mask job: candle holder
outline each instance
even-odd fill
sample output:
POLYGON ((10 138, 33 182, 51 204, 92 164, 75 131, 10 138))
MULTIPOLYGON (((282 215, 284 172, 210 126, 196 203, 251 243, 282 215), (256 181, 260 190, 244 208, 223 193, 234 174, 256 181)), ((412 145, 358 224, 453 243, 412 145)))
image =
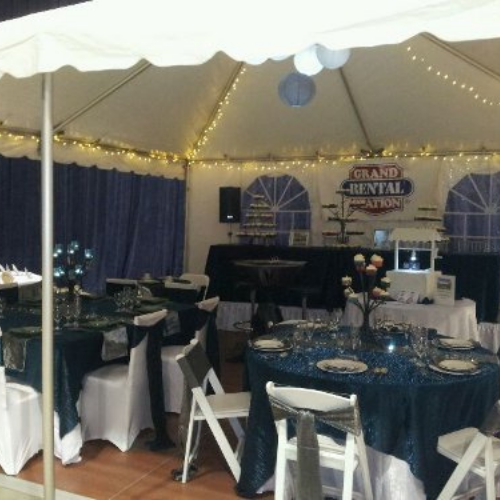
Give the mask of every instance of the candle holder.
POLYGON ((77 290, 81 289, 83 277, 91 267, 94 257, 93 250, 88 248, 82 250, 78 241, 72 240, 66 247, 66 251, 63 245, 59 243, 55 245, 53 257, 54 259, 54 278, 57 289, 67 288, 70 295, 74 295, 77 290))

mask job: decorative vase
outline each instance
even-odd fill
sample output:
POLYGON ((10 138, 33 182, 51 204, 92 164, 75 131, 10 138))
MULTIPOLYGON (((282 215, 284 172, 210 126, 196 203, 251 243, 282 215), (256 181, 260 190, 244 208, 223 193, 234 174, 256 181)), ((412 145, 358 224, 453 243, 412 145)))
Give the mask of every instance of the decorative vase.
POLYGON ((367 310, 363 310, 363 320, 360 331, 360 338, 362 342, 366 345, 379 345, 373 329, 370 324, 370 317, 371 311, 367 310))

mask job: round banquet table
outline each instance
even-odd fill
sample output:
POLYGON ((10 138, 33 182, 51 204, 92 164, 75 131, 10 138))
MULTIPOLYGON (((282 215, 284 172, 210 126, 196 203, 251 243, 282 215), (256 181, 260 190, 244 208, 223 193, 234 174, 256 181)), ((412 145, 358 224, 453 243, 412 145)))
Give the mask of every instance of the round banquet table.
MULTIPOLYGON (((490 352, 477 346, 471 353, 482 361, 479 372, 472 375, 451 375, 439 373, 416 365, 403 346, 392 352, 381 350, 356 351, 355 356, 369 366, 366 372, 353 374, 325 372, 316 367, 316 362, 338 356, 339 352, 335 345, 326 341, 304 352, 289 351, 286 355, 262 352, 248 347, 246 353, 246 376, 252 395, 250 411, 247 426, 247 437, 241 463, 242 469, 236 492, 242 497, 254 497, 274 474, 277 440, 273 419, 265 388, 266 381, 271 380, 278 384, 298 386, 339 393, 354 393, 358 395, 366 444, 377 452, 397 458, 407 463, 414 477, 420 480, 428 500, 435 499, 453 470, 453 463, 436 452, 437 440, 440 435, 468 426, 479 426, 499 396, 499 366, 490 352), (387 367, 387 374, 377 373, 374 368, 387 367)), ((400 335, 393 335, 401 345, 405 339, 400 335)), ((386 481, 391 474, 384 473, 378 480, 386 481)), ((379 498, 401 498, 395 493, 379 498)), ((279 337, 279 326, 275 333, 279 337)))

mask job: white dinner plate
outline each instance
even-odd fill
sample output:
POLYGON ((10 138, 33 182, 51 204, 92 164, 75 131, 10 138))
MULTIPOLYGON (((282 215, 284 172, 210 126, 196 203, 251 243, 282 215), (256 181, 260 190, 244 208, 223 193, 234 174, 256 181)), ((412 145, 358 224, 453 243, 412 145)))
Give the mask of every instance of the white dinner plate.
POLYGON ((444 373, 452 375, 462 375, 475 374, 480 371, 477 364, 471 361, 466 360, 448 359, 444 359, 434 364, 430 364, 429 367, 430 368, 441 373, 444 373))
POLYGON ((365 363, 360 361, 340 358, 335 358, 333 359, 327 359, 317 362, 316 366, 321 370, 333 373, 346 374, 353 374, 365 372, 369 368, 365 363))
POLYGON ((281 352, 286 350, 291 349, 292 345, 287 342, 274 338, 262 338, 256 339, 251 344, 253 348, 260 351, 273 352, 281 352))
POLYGON ((448 349, 459 350, 469 350, 475 347, 474 343, 468 339, 444 338, 440 338, 438 341, 438 346, 442 348, 448 349))

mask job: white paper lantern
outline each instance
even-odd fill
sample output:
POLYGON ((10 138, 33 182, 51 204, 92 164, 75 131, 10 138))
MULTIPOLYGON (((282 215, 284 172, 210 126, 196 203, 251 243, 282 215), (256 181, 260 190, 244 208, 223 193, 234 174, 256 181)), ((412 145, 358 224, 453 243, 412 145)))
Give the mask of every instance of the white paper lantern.
POLYGON ((281 99, 286 105, 293 107, 301 107, 306 105, 314 98, 316 91, 316 87, 313 79, 306 75, 300 73, 292 72, 284 77, 279 83, 278 92, 281 99))
POLYGON ((318 45, 316 49, 317 58, 320 63, 326 68, 331 69, 335 69, 343 66, 348 60, 350 56, 350 49, 332 50, 328 49, 324 46, 318 45))
POLYGON ((305 75, 311 76, 316 74, 320 72, 323 68, 323 66, 318 59, 316 51, 316 45, 312 45, 312 46, 298 53, 294 57, 294 64, 297 71, 305 75))

